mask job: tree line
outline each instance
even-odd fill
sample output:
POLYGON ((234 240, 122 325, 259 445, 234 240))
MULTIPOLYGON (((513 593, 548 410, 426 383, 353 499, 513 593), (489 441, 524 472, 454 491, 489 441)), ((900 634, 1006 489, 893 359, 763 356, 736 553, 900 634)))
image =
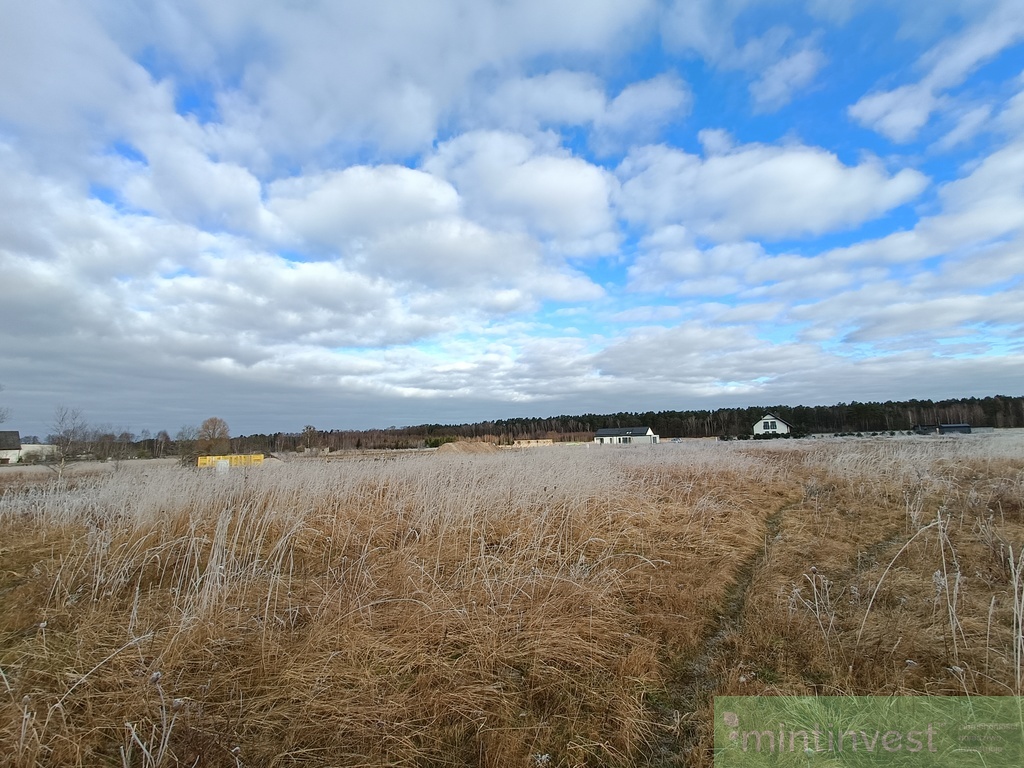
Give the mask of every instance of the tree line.
POLYGON ((755 422, 768 411, 793 424, 796 432, 805 434, 907 431, 920 424, 969 423, 976 427, 1024 427, 1024 396, 998 396, 981 398, 840 403, 824 406, 793 406, 779 405, 699 410, 624 412, 605 414, 564 415, 542 418, 516 418, 460 424, 430 424, 369 430, 322 430, 310 425, 295 433, 256 434, 232 438, 231 442, 240 452, 261 451, 267 452, 413 448, 434 447, 452 439, 484 440, 501 444, 512 444, 515 440, 548 439, 562 442, 591 441, 598 428, 648 426, 663 437, 699 438, 750 435, 755 422))
MULTIPOLYGON (((432 424, 364 430, 325 430, 307 424, 302 431, 231 436, 227 423, 219 417, 210 417, 197 426, 182 426, 173 437, 165 429, 153 434, 146 430, 137 436, 124 428, 88 425, 80 411, 62 406, 56 409, 46 442, 54 448, 45 460, 62 465, 74 459, 112 460, 175 456, 188 460, 199 455, 221 455, 229 453, 257 453, 318 452, 351 450, 412 449, 437 446, 453 440, 479 440, 509 445, 518 440, 551 439, 558 442, 591 441, 597 429, 647 425, 664 438, 740 437, 751 434, 753 424, 769 411, 793 425, 797 434, 828 434, 906 431, 919 424, 968 423, 975 427, 1024 428, 1024 396, 996 396, 952 399, 841 403, 824 406, 795 406, 777 405, 707 410, 675 410, 551 416, 543 418, 515 418, 459 424, 432 424)), ((9 414, 0 409, 0 420, 9 414)))

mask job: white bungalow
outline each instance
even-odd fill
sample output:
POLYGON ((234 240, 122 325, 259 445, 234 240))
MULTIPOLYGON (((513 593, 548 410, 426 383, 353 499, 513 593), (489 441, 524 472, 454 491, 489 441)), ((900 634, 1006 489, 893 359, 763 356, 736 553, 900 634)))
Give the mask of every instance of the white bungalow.
POLYGON ((753 425, 753 431, 754 435, 778 435, 791 433, 793 429, 792 425, 774 414, 767 413, 753 425))
POLYGON ((659 435, 654 434, 652 429, 648 427, 628 427, 626 428, 605 428, 597 430, 595 434, 594 442, 598 444, 614 444, 618 445, 631 444, 656 444, 660 441, 659 435))
POLYGON ((13 464, 18 462, 21 450, 20 435, 18 431, 0 431, 0 464, 13 464))

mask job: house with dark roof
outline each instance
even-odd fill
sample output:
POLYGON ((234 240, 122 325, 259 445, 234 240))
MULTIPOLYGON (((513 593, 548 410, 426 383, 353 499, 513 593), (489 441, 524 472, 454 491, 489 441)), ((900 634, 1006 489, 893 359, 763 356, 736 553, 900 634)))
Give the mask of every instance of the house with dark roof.
POLYGON ((790 434, 793 430, 793 425, 781 418, 771 413, 767 413, 753 425, 753 435, 775 435, 790 434))
POLYGON ((966 423, 956 423, 958 424, 916 425, 912 428, 915 433, 920 435, 935 434, 941 435, 950 434, 971 434, 972 430, 971 425, 966 423))
POLYGON ((20 435, 18 431, 0 431, 0 464, 17 463, 21 450, 20 435))
POLYGON ((594 442, 598 444, 622 445, 637 444, 655 444, 659 443, 659 438, 650 427, 637 426, 639 427, 611 428, 598 429, 595 435, 594 442))

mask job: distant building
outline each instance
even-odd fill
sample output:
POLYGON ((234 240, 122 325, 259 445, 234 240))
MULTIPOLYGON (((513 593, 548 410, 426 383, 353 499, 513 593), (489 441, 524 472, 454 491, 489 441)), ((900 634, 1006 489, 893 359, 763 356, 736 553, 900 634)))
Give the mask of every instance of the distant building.
POLYGON ((20 457, 21 447, 19 431, 0 431, 0 464, 17 463, 20 457))
POLYGON ((914 433, 922 435, 933 434, 943 435, 948 434, 972 434, 972 428, 970 424, 964 423, 956 424, 920 425, 913 426, 914 433))
POLYGON ((618 445, 631 444, 657 444, 660 439, 658 435, 654 434, 652 429, 648 427, 627 427, 625 428, 605 428, 597 430, 595 434, 594 442, 598 444, 614 444, 618 445))
POLYGON ((793 430, 793 426, 789 423, 777 416, 771 413, 767 413, 753 425, 753 431, 754 435, 773 435, 790 434, 793 430))

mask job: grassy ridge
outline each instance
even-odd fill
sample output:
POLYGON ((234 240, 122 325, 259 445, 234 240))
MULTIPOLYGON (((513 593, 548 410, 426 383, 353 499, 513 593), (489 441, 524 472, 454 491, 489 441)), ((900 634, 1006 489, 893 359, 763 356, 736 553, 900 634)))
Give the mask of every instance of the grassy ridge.
POLYGON ((1020 572, 1008 562, 1024 540, 1020 509, 1024 460, 1009 437, 959 440, 839 441, 761 445, 698 443, 623 450, 571 447, 475 456, 412 456, 391 461, 299 462, 221 475, 127 463, 115 473, 10 484, 0 501, 0 750, 16 765, 562 765, 709 764, 709 705, 714 693, 899 693, 1016 692, 1020 685, 1020 644, 1012 597, 1020 572))

